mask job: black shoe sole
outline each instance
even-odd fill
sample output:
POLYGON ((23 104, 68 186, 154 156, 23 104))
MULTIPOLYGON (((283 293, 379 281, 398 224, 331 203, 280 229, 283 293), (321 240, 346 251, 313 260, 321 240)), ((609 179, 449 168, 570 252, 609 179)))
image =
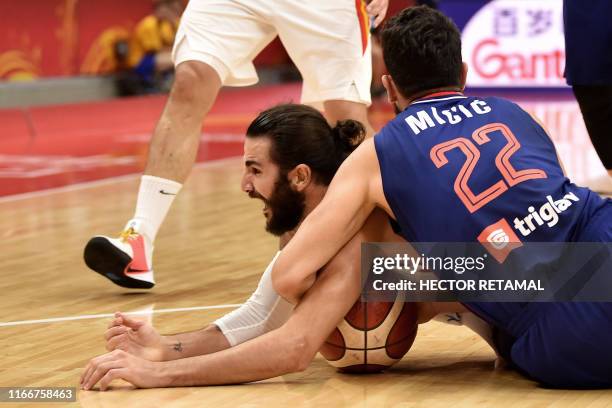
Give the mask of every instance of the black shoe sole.
POLYGON ((152 283, 132 278, 124 274, 125 269, 131 261, 130 257, 113 245, 106 239, 102 237, 93 237, 87 244, 84 250, 84 261, 89 268, 107 278, 121 287, 135 289, 149 289, 153 287, 155 283, 152 283))

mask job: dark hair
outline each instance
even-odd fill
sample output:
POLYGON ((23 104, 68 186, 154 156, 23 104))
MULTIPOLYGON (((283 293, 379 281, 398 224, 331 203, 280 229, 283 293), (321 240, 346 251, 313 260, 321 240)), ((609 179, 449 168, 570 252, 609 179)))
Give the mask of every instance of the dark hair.
POLYGON ((426 6, 419 6, 405 9, 387 22, 382 32, 382 43, 384 60, 389 72, 400 92, 405 98, 423 91, 448 86, 460 86, 462 71, 461 40, 459 30, 451 20, 440 12, 426 6))
POLYGON ((309 166, 313 174, 313 179, 317 182, 328 186, 341 163, 363 140, 365 136, 365 129, 359 122, 352 120, 339 121, 333 129, 320 112, 312 107, 296 104, 282 104, 261 112, 248 127, 246 134, 249 138, 262 137, 269 137, 272 141, 270 156, 272 161, 279 165, 283 175, 301 163, 309 166))

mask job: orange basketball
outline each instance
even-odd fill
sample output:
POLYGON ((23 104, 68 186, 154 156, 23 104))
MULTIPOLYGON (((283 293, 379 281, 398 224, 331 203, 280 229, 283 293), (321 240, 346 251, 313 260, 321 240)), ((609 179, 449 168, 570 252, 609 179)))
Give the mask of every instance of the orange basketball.
POLYGON ((340 324, 328 338, 319 351, 331 365, 345 372, 356 373, 369 373, 382 371, 396 363, 408 352, 414 341, 418 328, 416 303, 406 303, 399 299, 394 302, 364 302, 360 299, 356 302, 340 324))

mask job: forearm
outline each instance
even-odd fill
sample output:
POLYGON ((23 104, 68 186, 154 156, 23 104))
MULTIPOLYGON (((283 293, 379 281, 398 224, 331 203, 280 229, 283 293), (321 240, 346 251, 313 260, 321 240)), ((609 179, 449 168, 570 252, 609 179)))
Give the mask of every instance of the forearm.
POLYGON ((287 333, 282 327, 250 341, 217 353, 164 362, 159 373, 164 376, 168 386, 186 386, 232 384, 262 380, 301 370, 299 360, 295 358, 305 347, 304 343, 287 333))
POLYGON ((230 348, 230 343, 218 327, 214 324, 210 324, 204 328, 196 331, 171 335, 163 336, 163 360, 168 361, 213 353, 230 348))
POLYGON ((169 386, 227 384, 257 381, 305 369, 329 334, 347 312, 359 296, 360 288, 360 276, 359 259, 360 241, 356 239, 343 250, 342 256, 337 256, 321 273, 313 286, 305 295, 289 319, 282 327, 219 353, 165 363, 164 368, 169 386))

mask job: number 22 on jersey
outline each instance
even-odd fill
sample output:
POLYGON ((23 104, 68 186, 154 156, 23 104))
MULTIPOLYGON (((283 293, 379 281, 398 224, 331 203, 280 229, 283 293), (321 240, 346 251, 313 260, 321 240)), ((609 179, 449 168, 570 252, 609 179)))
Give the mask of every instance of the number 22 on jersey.
POLYGON ((454 183, 454 189, 457 195, 469 211, 473 213, 501 195, 511 187, 528 180, 546 178, 546 173, 539 169, 532 169, 516 170, 510 162, 510 157, 522 147, 517 139, 507 126, 501 123, 491 123, 475 130, 471 137, 478 145, 482 145, 490 141, 490 135, 498 131, 507 141, 506 145, 500 150, 495 159, 495 164, 501 173, 503 178, 476 195, 467 184, 480 157, 480 151, 471 139, 460 137, 435 145, 430 152, 431 159, 438 169, 449 163, 445 153, 457 148, 465 155, 466 159, 457 176, 454 183))

